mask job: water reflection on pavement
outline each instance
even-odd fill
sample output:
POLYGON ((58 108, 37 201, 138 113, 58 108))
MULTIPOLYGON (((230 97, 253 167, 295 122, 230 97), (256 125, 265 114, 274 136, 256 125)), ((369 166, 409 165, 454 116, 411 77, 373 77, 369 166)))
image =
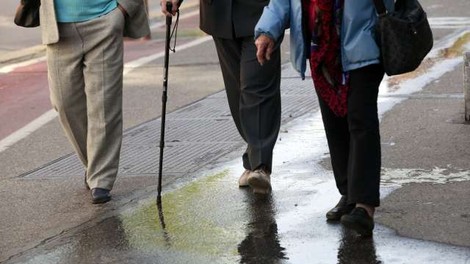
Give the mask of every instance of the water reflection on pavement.
POLYGON ((287 259, 284 249, 280 244, 278 233, 278 229, 275 218, 274 205, 273 206, 272 195, 264 198, 258 197, 258 199, 252 197, 248 202, 248 209, 250 213, 249 220, 247 224, 247 234, 245 238, 238 246, 238 252, 240 255, 240 263, 282 263, 281 259, 287 259))

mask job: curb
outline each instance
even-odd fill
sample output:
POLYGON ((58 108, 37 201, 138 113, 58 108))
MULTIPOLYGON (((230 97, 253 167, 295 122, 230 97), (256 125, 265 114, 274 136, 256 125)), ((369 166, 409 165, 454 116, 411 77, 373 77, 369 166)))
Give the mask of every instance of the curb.
POLYGON ((45 45, 38 45, 19 50, 9 52, 2 54, 0 54, 0 64, 14 63, 17 62, 35 58, 44 53, 46 49, 45 45))

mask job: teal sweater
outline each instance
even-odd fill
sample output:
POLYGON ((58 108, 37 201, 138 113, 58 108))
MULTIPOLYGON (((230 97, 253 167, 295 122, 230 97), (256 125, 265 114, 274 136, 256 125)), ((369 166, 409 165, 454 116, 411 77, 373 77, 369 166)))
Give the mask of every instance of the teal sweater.
POLYGON ((54 2, 57 20, 59 22, 65 23, 72 22, 81 22, 89 20, 106 14, 114 10, 117 6, 117 0, 54 0, 54 2))

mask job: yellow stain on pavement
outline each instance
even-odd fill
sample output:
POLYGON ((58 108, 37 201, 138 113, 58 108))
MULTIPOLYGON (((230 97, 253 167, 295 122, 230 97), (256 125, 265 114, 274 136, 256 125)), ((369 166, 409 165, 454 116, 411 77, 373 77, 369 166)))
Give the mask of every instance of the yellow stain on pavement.
POLYGON ((238 257, 237 246, 245 237, 245 229, 243 223, 246 218, 241 198, 235 197, 241 195, 235 182, 224 180, 228 175, 228 171, 224 171, 193 182, 181 188, 166 194, 162 198, 162 205, 165 228, 163 228, 155 200, 146 201, 133 210, 123 213, 121 218, 129 246, 142 251, 173 251, 203 257, 217 256, 236 261, 238 257))

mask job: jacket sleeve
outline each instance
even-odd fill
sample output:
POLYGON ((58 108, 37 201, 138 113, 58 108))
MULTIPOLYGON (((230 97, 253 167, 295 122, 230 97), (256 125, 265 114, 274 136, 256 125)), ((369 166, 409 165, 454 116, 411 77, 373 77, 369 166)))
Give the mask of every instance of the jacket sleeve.
POLYGON ((255 28, 255 39, 261 34, 265 34, 273 38, 277 42, 281 37, 286 29, 289 28, 290 14, 290 0, 271 0, 268 6, 265 7, 261 16, 255 28))

